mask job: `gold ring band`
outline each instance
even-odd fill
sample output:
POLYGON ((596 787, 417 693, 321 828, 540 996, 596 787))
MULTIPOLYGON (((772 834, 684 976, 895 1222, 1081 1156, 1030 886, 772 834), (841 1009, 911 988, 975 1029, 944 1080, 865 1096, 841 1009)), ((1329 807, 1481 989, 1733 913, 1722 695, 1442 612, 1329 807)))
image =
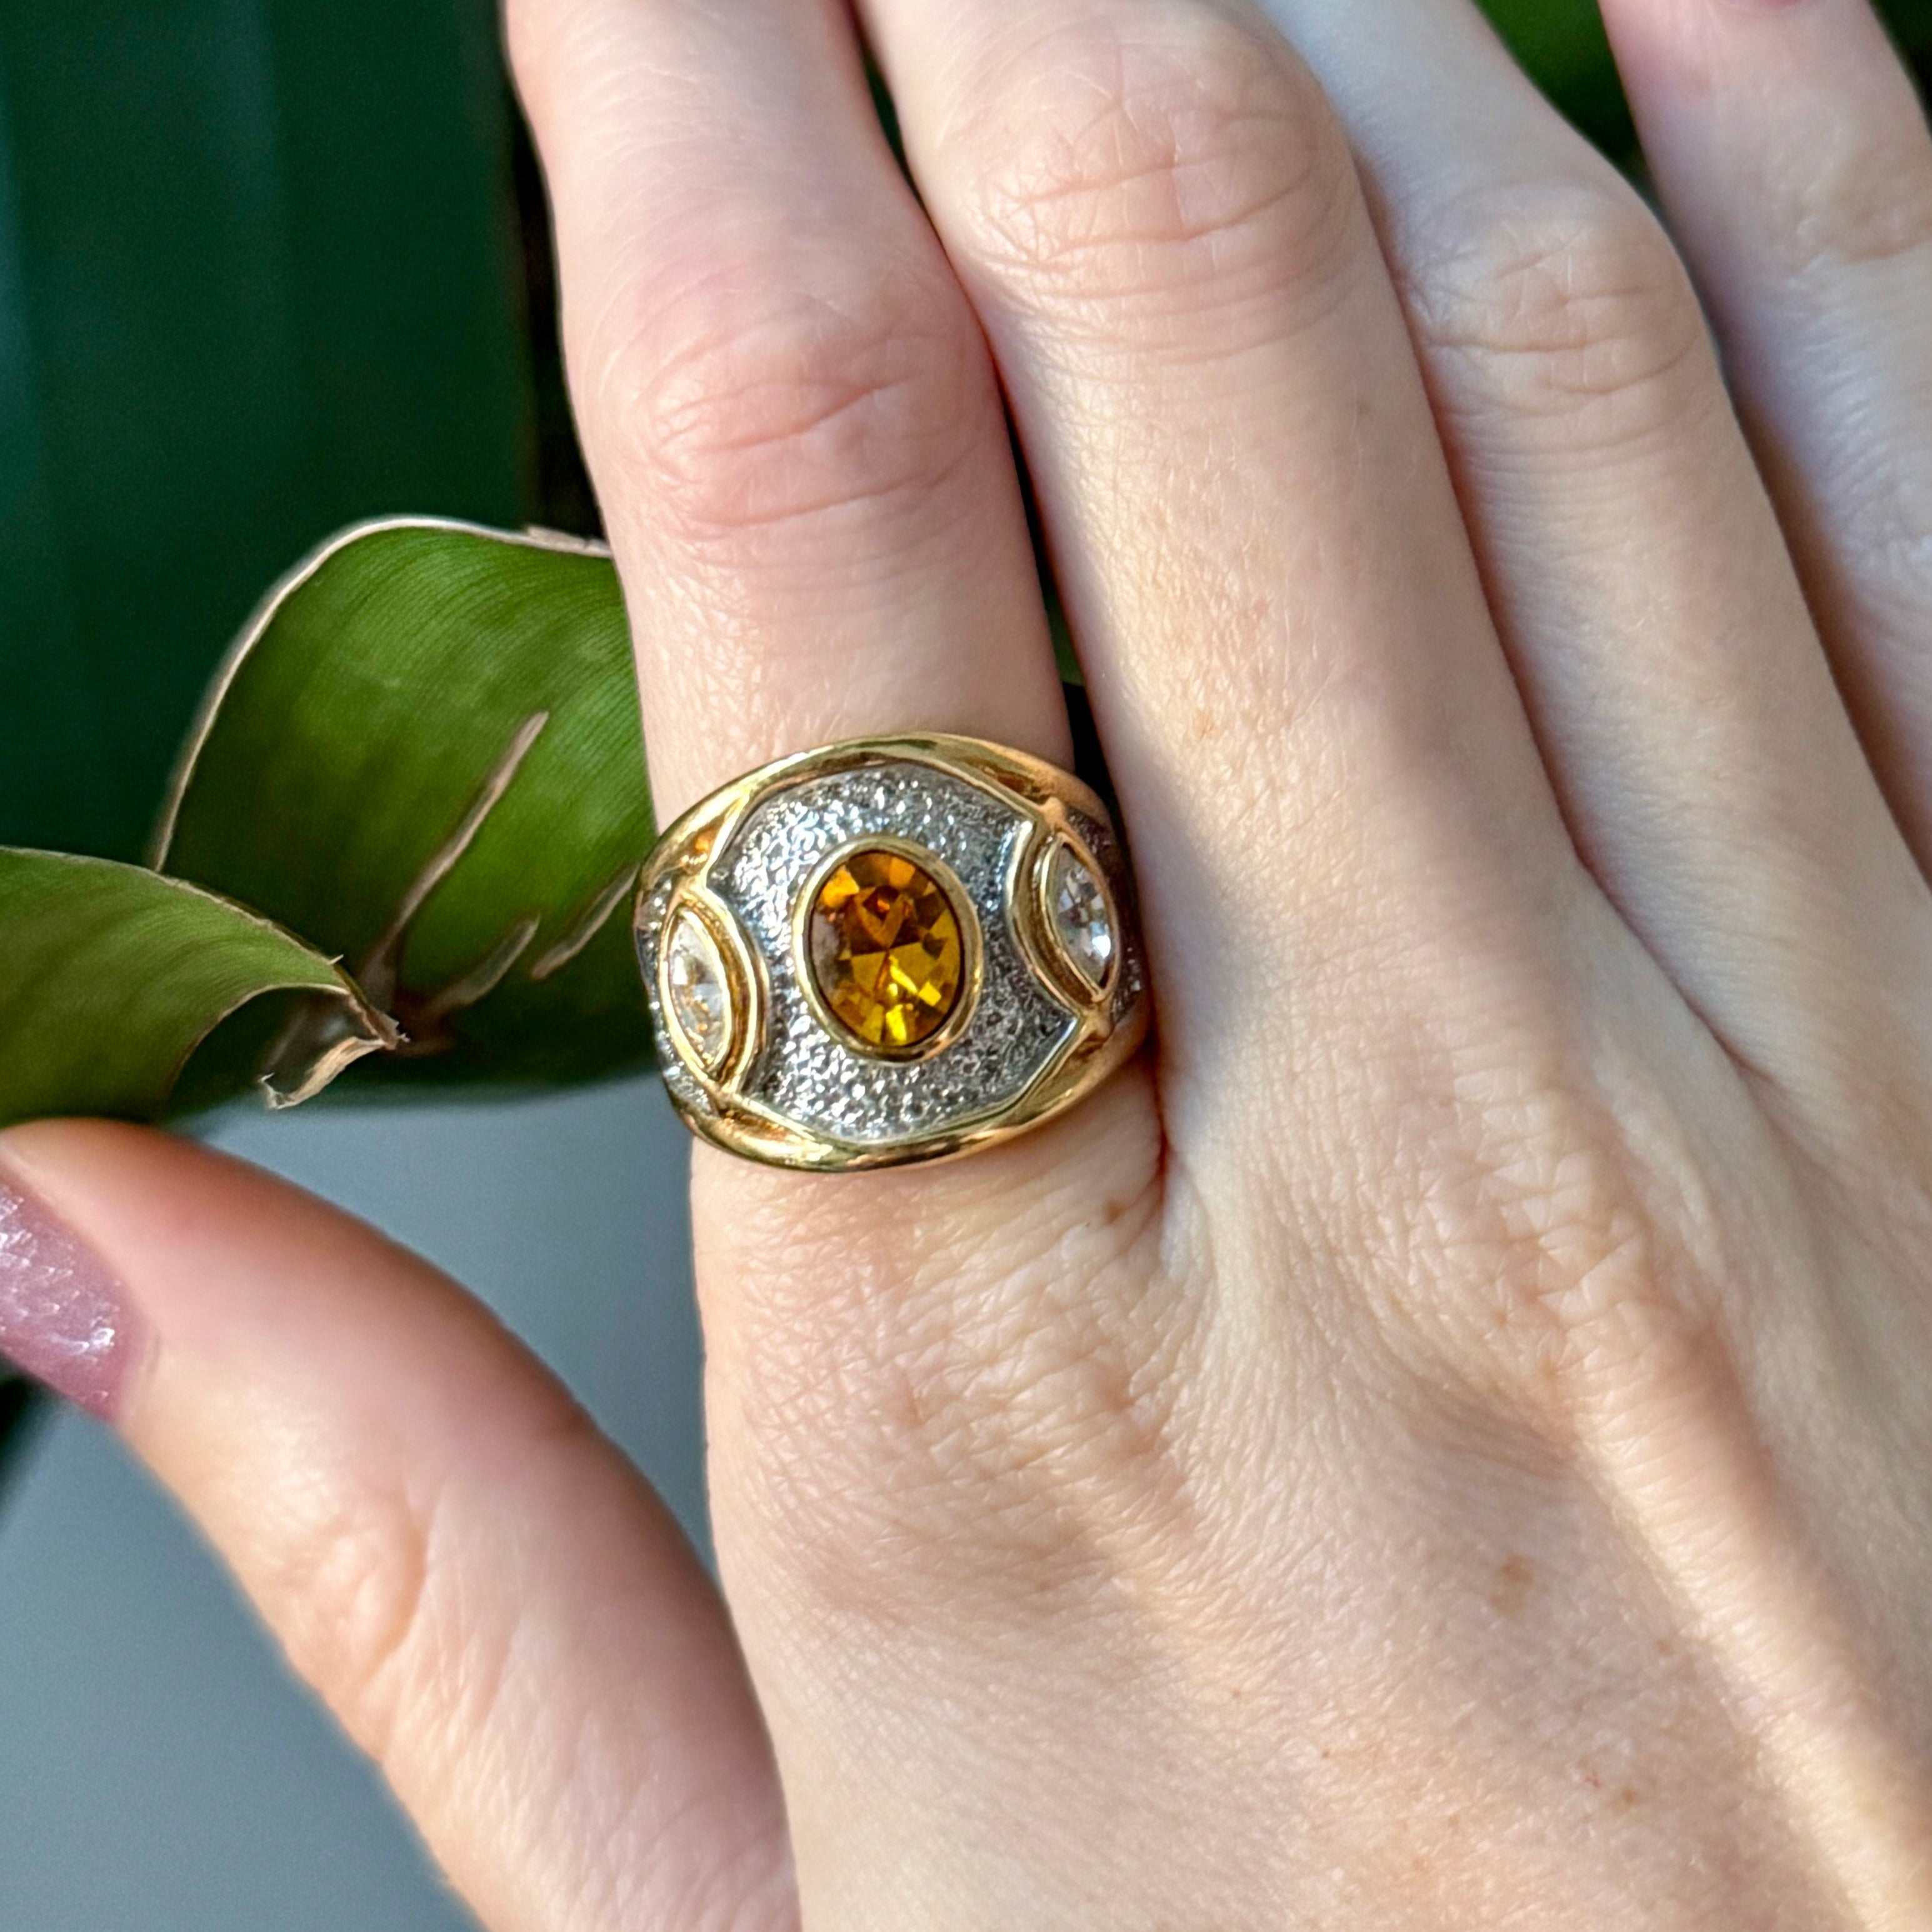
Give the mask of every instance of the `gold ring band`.
POLYGON ((1145 1037, 1150 1008, 1126 856, 1106 806, 1084 784, 1038 759, 979 740, 934 735, 853 740, 771 763, 712 794, 664 832, 643 872, 635 919, 638 955, 668 1088, 689 1127, 734 1154, 782 1166, 837 1172, 944 1159, 997 1144, 1063 1112, 1099 1085, 1145 1037))

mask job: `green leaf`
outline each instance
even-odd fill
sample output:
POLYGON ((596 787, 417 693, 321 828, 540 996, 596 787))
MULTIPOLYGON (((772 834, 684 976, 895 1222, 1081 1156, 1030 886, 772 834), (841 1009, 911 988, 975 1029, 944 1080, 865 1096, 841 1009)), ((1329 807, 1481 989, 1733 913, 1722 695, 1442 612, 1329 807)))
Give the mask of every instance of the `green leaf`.
MULTIPOLYGON (((515 536, 442 521, 400 520, 355 527, 332 539, 276 589, 230 656, 193 736, 156 841, 156 865, 256 910, 346 964, 369 999, 398 1023, 400 1050, 358 1066, 356 1078, 550 1084, 614 1073, 646 1061, 650 1043, 626 916, 636 874, 653 838, 626 617, 614 567, 602 548, 542 534, 515 536)), ((311 1090, 338 1019, 326 998, 280 1047, 272 1084, 292 1095, 311 1090)))
MULTIPOLYGON (((0 1126, 53 1112, 152 1119, 167 1111, 188 1059, 218 1026, 270 994, 300 992, 332 1022, 326 1064, 330 1072, 392 1038, 392 1031, 330 960, 266 921, 191 886, 111 861, 0 848, 0 1126)), ((256 1021, 276 1018, 273 1004, 256 1021)))

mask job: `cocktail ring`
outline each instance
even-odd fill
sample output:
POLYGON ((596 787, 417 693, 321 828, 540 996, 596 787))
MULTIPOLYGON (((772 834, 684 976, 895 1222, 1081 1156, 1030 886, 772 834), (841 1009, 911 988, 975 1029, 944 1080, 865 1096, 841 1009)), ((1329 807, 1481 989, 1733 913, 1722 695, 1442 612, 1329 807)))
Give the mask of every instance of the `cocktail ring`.
POLYGON ((990 1146, 1059 1114, 1097 1087, 1144 1038, 1149 1002, 1125 856, 1105 805, 1085 784, 1039 760, 979 740, 932 736, 854 740, 768 764, 707 798, 664 833, 644 869, 637 905, 637 946, 667 1085, 688 1126, 735 1154, 787 1167, 842 1171, 934 1160, 990 1146))

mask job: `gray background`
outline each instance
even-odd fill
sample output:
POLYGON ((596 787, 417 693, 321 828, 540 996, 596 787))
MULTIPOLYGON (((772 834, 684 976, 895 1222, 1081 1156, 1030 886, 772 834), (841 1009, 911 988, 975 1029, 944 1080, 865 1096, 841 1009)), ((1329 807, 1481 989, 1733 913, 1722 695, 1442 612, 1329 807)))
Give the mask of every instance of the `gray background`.
MULTIPOLYGON (((0 1523, 0 1932, 456 1932, 472 1922, 442 1890, 377 1782, 285 1670, 244 1605, 175 1510, 100 1428, 64 1414, 41 1440, 0 1523)), ((483 1295, 563 1375, 608 1430, 640 1462, 693 1533, 703 1534, 698 1344, 690 1294, 684 1138, 653 1080, 553 1100, 490 1106, 230 1114, 211 1138, 344 1204, 445 1266, 483 1295)))

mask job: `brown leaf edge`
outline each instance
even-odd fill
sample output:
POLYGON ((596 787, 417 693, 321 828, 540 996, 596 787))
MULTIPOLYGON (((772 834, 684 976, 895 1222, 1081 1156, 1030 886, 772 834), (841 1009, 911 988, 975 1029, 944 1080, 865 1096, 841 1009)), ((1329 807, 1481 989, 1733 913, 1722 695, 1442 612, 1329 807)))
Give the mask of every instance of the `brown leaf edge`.
MULTIPOLYGON (((285 940, 332 973, 336 984, 321 988, 304 981, 265 980, 208 1016, 201 1030, 159 1082, 162 1110, 193 1058, 220 1026, 257 1000, 278 993, 296 994, 304 1007, 318 1003, 335 1016, 330 1044, 329 1080, 356 1060, 373 1052, 396 1050, 400 1036, 394 1021, 368 998, 356 979, 344 970, 341 962, 321 954, 308 941, 252 909, 188 880, 160 874, 161 881, 169 890, 220 908, 224 912, 285 940)), ((52 861, 79 872, 96 871, 152 874, 152 870, 94 856, 0 847, 0 854, 14 853, 43 862, 52 861)))
MULTIPOLYGON (((406 892, 369 957, 341 976, 355 994, 350 1010, 330 994, 302 1000, 268 1051, 260 1084, 271 1108, 292 1108, 316 1096, 356 1062, 376 1052, 409 1052, 412 1035, 377 1000, 393 1000, 396 966, 414 920, 437 884, 454 868, 501 797, 548 718, 540 712, 526 722, 496 769, 484 778, 454 838, 430 858, 406 892)), ((277 580, 258 603, 212 676, 172 772, 149 848, 148 866, 164 875, 181 809, 229 692, 287 601, 340 553, 366 538, 397 530, 448 532, 504 544, 608 559, 610 550, 601 542, 535 527, 514 532, 454 518, 405 515, 364 520, 334 532, 277 580)), ((436 1023, 487 995, 527 944, 533 929, 513 931, 485 964, 435 998, 430 1017, 436 1023)))

